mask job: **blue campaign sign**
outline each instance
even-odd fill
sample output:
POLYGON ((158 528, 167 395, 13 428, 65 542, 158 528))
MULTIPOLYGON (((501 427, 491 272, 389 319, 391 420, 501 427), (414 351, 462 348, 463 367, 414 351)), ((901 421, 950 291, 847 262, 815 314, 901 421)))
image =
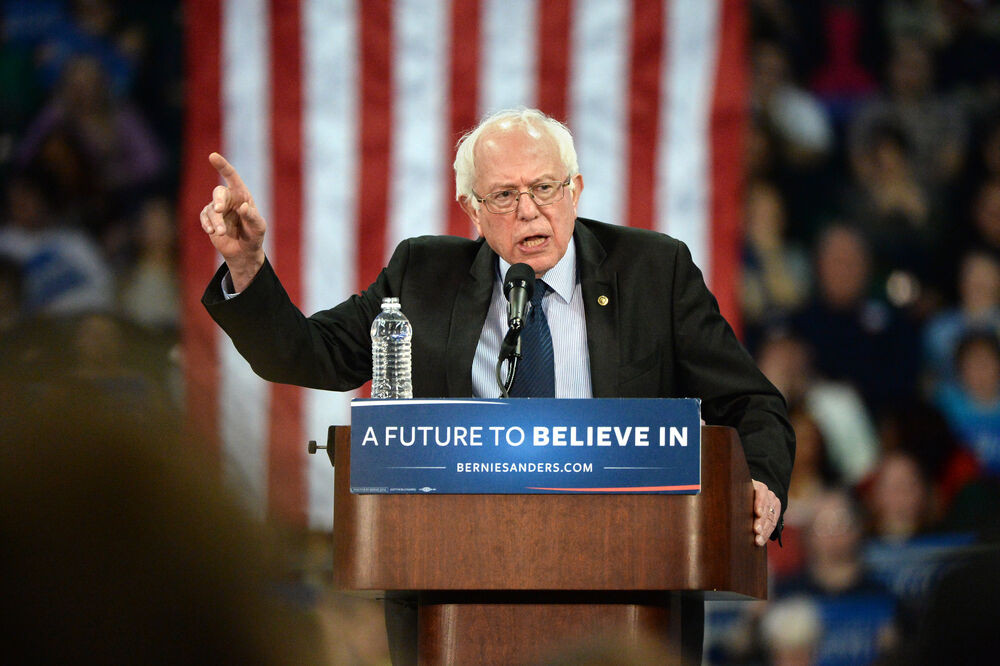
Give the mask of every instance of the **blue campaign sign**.
POLYGON ((694 494, 700 492, 701 444, 700 400, 692 399, 442 399, 380 400, 352 400, 351 493, 457 493, 480 494, 562 493, 657 493, 694 494))

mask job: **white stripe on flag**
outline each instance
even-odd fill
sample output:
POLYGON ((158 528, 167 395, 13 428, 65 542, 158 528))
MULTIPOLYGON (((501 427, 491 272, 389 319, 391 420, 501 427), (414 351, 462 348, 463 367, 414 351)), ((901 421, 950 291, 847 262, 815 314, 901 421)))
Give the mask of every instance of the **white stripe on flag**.
POLYGON ((444 206, 446 194, 442 177, 446 167, 448 76, 447 58, 450 52, 450 8, 447 2, 427 2, 423 0, 400 0, 394 4, 392 115, 393 120, 386 253, 386 262, 398 243, 413 236, 444 233, 447 229, 444 206))
POLYGON ((658 229, 682 240, 689 246, 695 262, 706 276, 711 274, 710 222, 710 186, 711 170, 709 162, 710 119, 720 15, 719 0, 699 0, 671 3, 666 12, 664 63, 661 87, 661 143, 659 155, 657 210, 659 214, 658 229))
MULTIPOLYGON (((309 313, 330 307, 354 293, 356 271, 358 146, 359 27, 356 0, 306 0, 303 10, 303 118, 305 133, 303 163, 304 228, 303 233, 303 308, 309 313)), ((304 437, 325 444, 328 425, 350 423, 349 404, 354 392, 305 391, 304 437)), ((333 471, 326 455, 307 456, 308 523, 312 529, 331 529, 333 516, 333 471)))
POLYGON ((537 97, 537 0, 484 0, 481 11, 480 91, 479 102, 479 116, 502 109, 520 106, 535 107, 537 97))
MULTIPOLYGON (((254 195, 255 203, 266 219, 270 219, 270 206, 269 55, 269 25, 267 3, 263 0, 229 1, 223 4, 222 29, 222 133, 223 153, 236 168, 254 195)), ((269 389, 266 383, 255 375, 228 338, 220 332, 218 341, 220 352, 220 419, 225 475, 235 488, 242 491, 255 514, 265 516, 267 504, 269 389)))
POLYGON ((568 125, 573 133, 586 193, 581 197, 578 215, 617 224, 627 222, 624 208, 627 166, 628 91, 631 20, 631 6, 628 2, 610 3, 599 0, 578 0, 571 14, 574 18, 570 40, 570 88, 568 98, 568 125))

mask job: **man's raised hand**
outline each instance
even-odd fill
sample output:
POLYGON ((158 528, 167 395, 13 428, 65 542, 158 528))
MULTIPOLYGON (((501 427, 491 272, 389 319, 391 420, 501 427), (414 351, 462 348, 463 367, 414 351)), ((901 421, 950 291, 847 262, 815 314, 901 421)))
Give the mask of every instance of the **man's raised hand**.
POLYGON ((215 187, 212 194, 212 201, 203 208, 200 214, 201 226, 226 262, 229 269, 235 291, 240 292, 248 286, 265 261, 263 243, 267 224, 257 209, 250 192, 232 165, 221 154, 212 152, 209 157, 209 162, 221 176, 225 184, 215 187))

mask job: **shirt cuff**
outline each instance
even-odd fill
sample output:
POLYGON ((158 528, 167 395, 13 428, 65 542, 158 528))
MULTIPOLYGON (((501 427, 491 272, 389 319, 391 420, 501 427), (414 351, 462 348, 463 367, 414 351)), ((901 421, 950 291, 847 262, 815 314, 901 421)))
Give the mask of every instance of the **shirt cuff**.
POLYGON ((221 290, 223 295, 226 300, 229 300, 238 296, 240 292, 236 292, 232 281, 230 272, 227 270, 221 281, 221 290))

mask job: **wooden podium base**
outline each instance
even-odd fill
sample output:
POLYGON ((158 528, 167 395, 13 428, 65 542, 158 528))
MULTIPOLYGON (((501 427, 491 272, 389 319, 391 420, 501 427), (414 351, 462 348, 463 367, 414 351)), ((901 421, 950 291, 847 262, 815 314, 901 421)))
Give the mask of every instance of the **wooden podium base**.
MULTIPOLYGON (((419 663, 427 665, 565 663, 568 657, 582 658, 590 648, 596 649, 611 644, 622 650, 648 655, 651 650, 655 651, 656 663, 675 664, 700 663, 700 645, 690 661, 681 659, 683 617, 681 595, 676 593, 660 595, 649 603, 608 603, 618 595, 602 594, 598 596, 551 594, 551 602, 546 601, 545 594, 536 592, 529 595, 422 595, 418 608, 419 663)), ((698 606, 697 618, 691 617, 689 621, 701 623, 701 599, 692 599, 698 606)))

